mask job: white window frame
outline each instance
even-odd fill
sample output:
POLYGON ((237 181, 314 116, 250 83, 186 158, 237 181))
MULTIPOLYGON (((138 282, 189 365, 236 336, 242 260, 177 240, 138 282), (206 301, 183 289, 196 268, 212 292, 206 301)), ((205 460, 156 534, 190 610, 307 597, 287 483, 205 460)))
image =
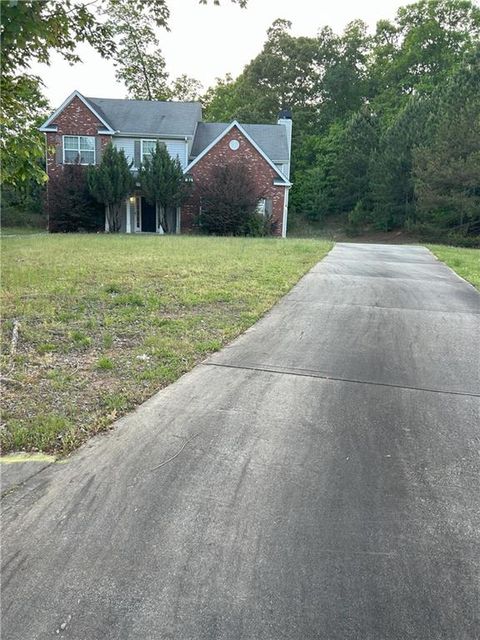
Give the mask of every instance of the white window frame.
MULTIPOLYGON (((155 144, 155 148, 158 141, 157 139, 141 139, 141 145, 140 162, 143 163, 144 159, 144 143, 147 142, 152 142, 155 144)), ((151 154, 149 153, 146 154, 149 155, 151 158, 151 154)))
MULTIPOLYGON (((76 164, 76 162, 67 162, 65 159, 65 138, 77 138, 77 148, 78 158, 81 158, 80 138, 88 138, 93 139, 94 143, 93 145, 93 149, 87 151, 93 151, 93 163, 87 162, 79 162, 78 164, 86 166, 91 165, 91 164, 96 165, 96 136, 88 136, 72 134, 67 134, 62 136, 63 162, 63 164, 76 164)), ((75 149, 69 149, 66 151, 75 151, 75 149)))
POLYGON ((266 217, 267 202, 267 198, 260 198, 257 204, 256 210, 258 214, 264 216, 262 217, 266 217))

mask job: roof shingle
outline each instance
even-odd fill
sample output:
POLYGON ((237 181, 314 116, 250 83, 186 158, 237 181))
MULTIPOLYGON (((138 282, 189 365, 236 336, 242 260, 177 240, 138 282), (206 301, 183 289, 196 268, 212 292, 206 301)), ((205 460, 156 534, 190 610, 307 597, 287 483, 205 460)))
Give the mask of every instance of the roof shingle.
MULTIPOLYGON (((256 124, 244 124, 240 123, 247 133, 273 162, 277 164, 289 163, 289 156, 286 129, 284 125, 256 124)), ((196 157, 222 133, 230 125, 227 123, 207 123, 199 122, 191 153, 192 160, 196 157)))
POLYGON ((202 116, 200 102, 168 102, 137 100, 97 98, 85 98, 92 108, 119 133, 143 135, 166 136, 181 136, 194 135, 195 129, 202 116))

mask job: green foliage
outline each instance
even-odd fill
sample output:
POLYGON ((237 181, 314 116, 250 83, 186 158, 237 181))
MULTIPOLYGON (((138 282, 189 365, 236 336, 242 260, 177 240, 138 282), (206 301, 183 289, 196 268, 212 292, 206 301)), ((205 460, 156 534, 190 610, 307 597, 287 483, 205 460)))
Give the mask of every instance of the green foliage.
MULTIPOLYGON (((431 114, 437 113, 440 95, 466 56, 475 51, 480 35, 480 9, 469 0, 421 0, 399 9, 393 21, 379 20, 374 35, 369 35, 363 22, 355 19, 338 36, 328 26, 321 29, 315 38, 293 37, 287 20, 276 20, 269 30, 262 52, 248 64, 237 79, 226 76, 204 95, 206 120, 226 121, 235 118, 248 122, 273 122, 282 106, 292 107, 293 123, 291 215, 321 224, 330 215, 348 214, 349 228, 360 232, 362 224, 372 224, 379 229, 388 230, 398 227, 414 228, 419 223, 431 225, 453 224, 449 219, 475 223, 472 211, 476 206, 477 160, 472 148, 475 130, 467 143, 468 121, 476 117, 476 107, 464 105, 467 88, 458 84, 455 109, 462 114, 455 124, 449 115, 443 129, 433 128, 431 114), (434 186, 435 178, 446 192, 440 196, 440 185, 434 186), (447 187, 449 180, 457 185, 456 189, 447 187), (457 144, 446 143, 455 137, 457 144), (439 138, 434 146, 432 136, 439 138)), ((467 100, 478 105, 478 89, 467 100)))
POLYGON ((13 77, 3 68, 0 83, 1 106, 0 125, 1 140, 0 145, 2 161, 1 184, 23 191, 32 180, 40 184, 46 181, 47 177, 44 168, 45 145, 44 136, 36 128, 45 117, 48 104, 41 94, 41 84, 39 78, 26 74, 22 74, 17 77, 13 77))
POLYGON ((309 222, 323 223, 328 215, 336 212, 335 189, 335 183, 333 177, 333 171, 337 158, 339 141, 343 135, 343 126, 338 123, 331 125, 325 136, 306 136, 300 149, 302 156, 302 163, 298 162, 299 168, 295 171, 293 179, 293 187, 290 201, 292 210, 297 213, 301 213, 309 222))
POLYGON ((269 226, 262 221, 256 211, 259 200, 262 196, 248 167, 241 163, 232 163, 215 167, 209 181, 197 186, 195 195, 201 207, 198 223, 201 230, 205 233, 219 235, 265 235, 269 226))
POLYGON ((442 89, 437 107, 430 118, 429 127, 429 134, 423 145, 417 147, 413 154, 413 171, 415 182, 415 194, 417 199, 418 221, 420 225, 433 225, 448 229, 454 228, 459 232, 480 234, 480 100, 478 95, 480 84, 480 47, 475 55, 468 58, 442 89))
POLYGON ((46 215, 44 209, 45 185, 38 183, 32 179, 17 188, 12 187, 8 185, 4 185, 2 189, 2 201, 1 222, 3 228, 7 227, 30 228, 39 230, 46 229, 47 224, 46 215))
POLYGON ((373 202, 374 214, 373 218, 376 227, 386 231, 415 222, 415 210, 414 187, 412 172, 413 148, 422 141, 425 134, 425 129, 432 104, 428 99, 414 96, 398 114, 390 126, 381 134, 376 152, 372 156, 370 167, 370 186, 373 202))
POLYGON ((179 206, 187 194, 187 186, 181 165, 178 159, 171 158, 164 144, 157 142, 156 147, 150 157, 145 158, 140 168, 138 177, 143 194, 149 203, 160 207, 161 215, 161 223, 165 232, 172 231, 168 228, 166 212, 167 208, 179 206))
POLYGON ((123 150, 119 150, 110 143, 104 148, 100 164, 88 166, 88 185, 91 193, 96 200, 105 205, 110 232, 118 232, 121 226, 120 211, 123 202, 134 188, 134 180, 127 160, 123 150))
POLYGON ((357 112, 348 120, 337 141, 336 151, 331 172, 331 179, 333 186, 333 194, 336 212, 348 212, 355 208, 356 204, 361 201, 363 209, 370 206, 370 175, 369 170, 371 158, 376 151, 378 142, 378 117, 366 107, 357 112))
POLYGON ((104 216, 103 207, 97 203, 90 193, 87 182, 87 172, 85 166, 75 165, 64 165, 60 174, 48 184, 47 201, 48 227, 51 232, 63 232, 96 231, 102 228, 104 216))

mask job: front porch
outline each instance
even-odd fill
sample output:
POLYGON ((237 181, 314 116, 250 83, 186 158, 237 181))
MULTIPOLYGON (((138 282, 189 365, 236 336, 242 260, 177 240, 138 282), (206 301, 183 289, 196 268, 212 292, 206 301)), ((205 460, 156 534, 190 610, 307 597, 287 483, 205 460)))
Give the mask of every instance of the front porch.
MULTIPOLYGON (((153 205, 147 202, 143 196, 136 194, 126 199, 121 208, 120 213, 120 227, 119 231, 122 233, 138 233, 179 234, 181 231, 181 222, 180 207, 168 207, 165 213, 159 206, 153 205)), ((110 232, 110 226, 107 214, 105 212, 105 232, 110 232)))

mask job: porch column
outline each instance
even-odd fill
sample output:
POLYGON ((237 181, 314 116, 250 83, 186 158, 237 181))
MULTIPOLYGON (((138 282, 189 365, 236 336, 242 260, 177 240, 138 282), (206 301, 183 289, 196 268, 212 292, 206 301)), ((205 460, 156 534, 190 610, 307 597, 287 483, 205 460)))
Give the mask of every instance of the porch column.
POLYGON ((129 234, 131 233, 131 205, 130 198, 126 198, 126 233, 129 234))
POLYGON ((176 231, 175 229, 176 234, 180 234, 181 232, 181 207, 179 206, 177 206, 176 211, 176 231))
POLYGON ((165 232, 161 223, 162 217, 161 218, 161 213, 164 209, 157 204, 159 203, 156 203, 156 232, 160 234, 164 234, 165 232))

